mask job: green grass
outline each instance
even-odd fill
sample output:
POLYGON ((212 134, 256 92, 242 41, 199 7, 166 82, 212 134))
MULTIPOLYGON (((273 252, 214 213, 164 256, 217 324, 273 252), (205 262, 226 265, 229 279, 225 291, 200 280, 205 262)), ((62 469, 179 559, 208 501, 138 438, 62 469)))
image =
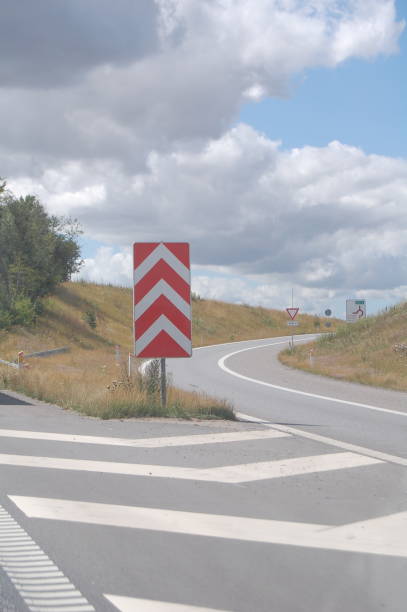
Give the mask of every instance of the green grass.
POLYGON ((394 352, 394 345, 399 344, 407 344, 407 303, 401 303, 384 312, 357 322, 339 327, 336 334, 326 334, 313 343, 297 346, 293 352, 285 351, 280 354, 281 361, 289 366, 299 368, 310 372, 369 385, 403 391, 407 391, 407 355, 394 352), (311 363, 310 359, 310 349, 314 350, 311 363))

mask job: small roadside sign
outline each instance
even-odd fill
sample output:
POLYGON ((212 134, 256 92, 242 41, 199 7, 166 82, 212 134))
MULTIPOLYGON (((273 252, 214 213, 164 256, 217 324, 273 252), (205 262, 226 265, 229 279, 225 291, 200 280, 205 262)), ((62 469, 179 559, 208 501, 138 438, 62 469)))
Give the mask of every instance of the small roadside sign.
POLYGON ((289 308, 286 308, 286 310, 288 314, 289 315, 291 320, 294 320, 299 310, 299 308, 297 307, 293 307, 289 308))
POLYGON ((366 300, 362 299, 348 299, 346 302, 346 322, 354 322, 358 320, 366 317, 366 300))
POLYGON ((288 321, 287 324, 289 326, 298 326, 299 324, 298 322, 294 321, 288 321))

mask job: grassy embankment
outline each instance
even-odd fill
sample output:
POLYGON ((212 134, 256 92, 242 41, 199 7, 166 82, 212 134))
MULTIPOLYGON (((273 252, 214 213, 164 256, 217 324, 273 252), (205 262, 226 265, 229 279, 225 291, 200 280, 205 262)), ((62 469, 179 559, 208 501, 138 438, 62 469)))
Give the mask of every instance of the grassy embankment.
MULTIPOLYGON (((103 418, 141 416, 167 416, 217 418, 233 418, 233 411, 227 403, 220 400, 175 389, 169 388, 167 413, 162 412, 159 396, 153 380, 146 384, 137 373, 138 363, 133 359, 133 374, 130 380, 127 375, 128 353, 132 351, 132 296, 131 289, 78 282, 66 283, 58 288, 55 294, 44 301, 44 313, 32 328, 18 328, 0 332, 0 357, 14 362, 19 351, 28 353, 67 346, 71 349, 68 353, 45 358, 28 358, 30 367, 19 371, 6 367, 0 367, 0 387, 13 389, 34 397, 91 415, 103 418), (118 363, 115 357, 115 345, 121 345, 121 357, 118 363), (88 322, 96 321, 96 327, 92 328, 88 322)), ((193 341, 195 346, 282 335, 289 333, 286 312, 235 305, 194 298, 193 303, 193 341)), ((300 325, 294 331, 302 333, 318 331, 318 321, 314 316, 299 316, 300 325)))
POLYGON ((342 326, 338 329, 336 335, 327 335, 314 342, 295 347, 293 352, 287 350, 280 354, 281 361, 287 365, 334 378, 402 391, 407 391, 407 351, 395 352, 394 347, 399 344, 407 345, 407 303, 402 303, 376 316, 355 323, 342 326), (310 352, 313 348, 312 361, 310 361, 310 352))

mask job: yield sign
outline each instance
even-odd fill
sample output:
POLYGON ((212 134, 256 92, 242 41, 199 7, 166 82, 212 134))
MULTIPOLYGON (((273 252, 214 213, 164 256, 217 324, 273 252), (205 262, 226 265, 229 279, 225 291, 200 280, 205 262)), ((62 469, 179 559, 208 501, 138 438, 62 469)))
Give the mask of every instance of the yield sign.
POLYGON ((299 309, 297 306, 296 308, 292 307, 290 308, 286 308, 286 310, 289 315, 292 321, 293 320, 294 320, 299 310, 299 309))

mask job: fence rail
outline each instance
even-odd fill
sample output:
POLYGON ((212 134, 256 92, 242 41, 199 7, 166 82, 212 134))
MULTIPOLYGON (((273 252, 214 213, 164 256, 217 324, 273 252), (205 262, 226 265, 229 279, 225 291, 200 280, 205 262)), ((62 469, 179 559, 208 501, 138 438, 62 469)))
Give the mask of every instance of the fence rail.
POLYGON ((0 363, 1 363, 8 366, 15 368, 15 369, 19 369, 19 367, 20 367, 18 363, 6 361, 7 360, 0 359, 0 363))

